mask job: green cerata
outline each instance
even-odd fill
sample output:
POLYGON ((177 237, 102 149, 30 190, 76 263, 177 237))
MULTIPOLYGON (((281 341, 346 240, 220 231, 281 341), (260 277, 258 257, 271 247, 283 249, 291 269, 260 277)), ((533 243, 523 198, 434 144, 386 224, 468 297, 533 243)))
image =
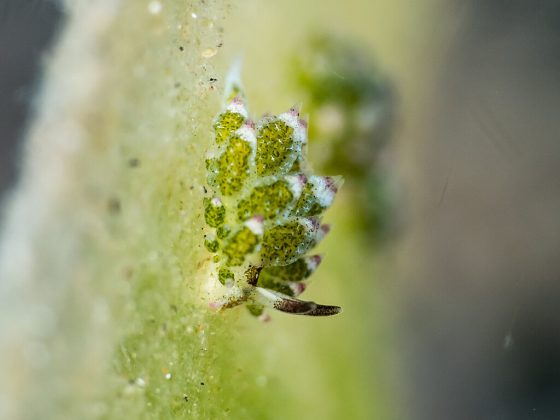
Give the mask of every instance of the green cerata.
POLYGON ((208 189, 203 202, 206 225, 205 246, 212 255, 208 280, 216 291, 210 304, 213 308, 223 309, 245 304, 251 314, 265 318, 263 312, 266 307, 293 314, 316 316, 334 315, 342 310, 337 306, 323 305, 297 298, 305 290, 308 279, 318 267, 322 258, 309 253, 329 231, 329 226, 321 223, 322 214, 331 204, 342 182, 342 177, 319 176, 312 173, 307 163, 307 122, 300 118, 298 110, 294 108, 277 116, 265 116, 256 123, 250 120, 238 78, 230 78, 226 91, 226 102, 223 110, 217 116, 213 125, 215 137, 206 161, 208 189))

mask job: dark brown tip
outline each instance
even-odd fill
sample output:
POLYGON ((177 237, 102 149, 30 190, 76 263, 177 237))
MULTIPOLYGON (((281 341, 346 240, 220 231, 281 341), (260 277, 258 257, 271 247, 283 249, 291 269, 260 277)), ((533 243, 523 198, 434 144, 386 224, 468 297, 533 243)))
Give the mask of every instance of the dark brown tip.
POLYGON ((322 305, 309 301, 303 301, 296 299, 282 299, 274 303, 274 308, 280 311, 297 315, 316 316, 331 316, 340 313, 342 309, 337 306, 322 305))
POLYGON ((330 232, 331 228, 332 227, 328 224, 324 224, 320 226, 321 233, 324 235, 328 234, 330 232))
POLYGON ((327 176, 326 178, 325 176, 325 180, 327 188, 333 193, 335 194, 338 192, 338 188, 335 181, 332 177, 327 176))
POLYGON ((337 306, 323 305, 321 305, 317 304, 315 309, 311 312, 310 313, 306 313, 305 315, 310 316, 330 316, 335 315, 342 312, 342 308, 337 306))
POLYGON ((323 257, 320 255, 314 255, 310 257, 309 256, 309 260, 312 265, 313 269, 315 269, 319 266, 322 261, 323 257))
POLYGON ((301 315, 305 315, 315 309, 316 305, 314 302, 303 301, 296 299, 282 299, 274 302, 274 308, 282 312, 293 314, 301 315))

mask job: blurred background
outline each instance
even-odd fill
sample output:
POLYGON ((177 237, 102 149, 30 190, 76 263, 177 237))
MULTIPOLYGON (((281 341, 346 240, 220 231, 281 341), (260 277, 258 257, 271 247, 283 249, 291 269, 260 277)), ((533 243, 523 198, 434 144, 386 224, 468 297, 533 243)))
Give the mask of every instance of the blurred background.
MULTIPOLYGON (((243 48, 248 95, 253 111, 280 112, 307 91, 304 112, 331 122, 354 117, 339 114, 350 106, 376 113, 380 117, 360 133, 373 141, 349 156, 373 154, 371 159, 358 162, 337 160, 342 154, 334 147, 335 163, 320 155, 325 146, 315 146, 318 166, 340 171, 347 179, 347 192, 333 216, 342 231, 364 235, 344 249, 334 240, 326 247, 332 261, 327 277, 339 277, 327 296, 332 303, 342 303, 352 323, 321 324, 310 345, 325 348, 325 353, 345 358, 339 369, 323 380, 341 384, 339 402, 325 401, 325 415, 332 419, 337 409, 355 418, 458 419, 560 419, 560 152, 558 106, 560 95, 560 3, 553 0, 457 0, 341 2, 328 0, 304 5, 299 2, 247 2, 232 8, 225 34, 228 49, 223 59, 227 63, 243 48), (324 92, 314 89, 304 73, 312 64, 286 68, 266 66, 276 54, 302 61, 301 51, 314 40, 311 32, 342 42, 343 46, 312 48, 336 75, 324 92), (343 99, 339 93, 324 101, 337 79, 345 93, 352 85, 366 96, 343 99), (348 217, 373 202, 378 203, 361 219, 348 217), (350 410, 368 402, 392 407, 350 410), (348 351, 345 339, 361 348, 348 351), (283 89, 287 79, 293 82, 290 89, 283 89), (249 20, 252 28, 241 28, 249 20)), ((22 135, 33 111, 33 94, 40 81, 41 65, 64 17, 56 2, 0 0, 0 190, 4 198, 17 177, 22 135)), ((331 141, 360 137, 355 130, 341 131, 331 141)), ((289 333, 307 338, 305 327, 289 333)), ((310 79, 323 77, 319 70, 310 79)))
POLYGON ((0 158, 0 192, 4 192, 14 183, 18 169, 18 163, 21 150, 20 142, 24 133, 24 127, 32 111, 33 94, 39 83, 42 60, 48 48, 52 43, 62 18, 62 11, 59 5, 53 1, 22 1, 0 0, 0 145, 1 149, 0 158))

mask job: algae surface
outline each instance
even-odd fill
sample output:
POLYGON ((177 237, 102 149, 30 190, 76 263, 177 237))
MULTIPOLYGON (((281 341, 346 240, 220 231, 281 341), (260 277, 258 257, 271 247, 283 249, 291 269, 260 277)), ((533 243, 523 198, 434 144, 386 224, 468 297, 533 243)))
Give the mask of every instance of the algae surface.
MULTIPOLYGON (((21 178, 4 213, 0 254, 1 349, 0 418, 305 418, 312 415, 327 418, 393 418, 391 384, 384 382, 388 326, 389 311, 371 287, 377 272, 367 245, 360 241, 349 198, 343 193, 325 219, 334 222, 333 234, 321 246, 328 256, 316 274, 307 296, 341 304, 346 312, 334 319, 305 319, 275 313, 271 324, 260 324, 241 308, 215 313, 208 310, 204 297, 204 270, 208 257, 202 232, 204 225, 205 152, 213 137, 212 122, 220 108, 225 73, 234 58, 245 49, 244 78, 253 112, 281 112, 297 101, 280 72, 296 45, 294 40, 309 26, 314 7, 304 7, 294 18, 291 34, 271 38, 276 27, 286 27, 276 12, 284 7, 273 3, 232 5, 221 1, 67 1, 68 18, 47 63, 43 84, 28 134, 21 178), (371 330, 383 346, 372 345, 371 330)), ((335 17, 336 4, 330 1, 322 12, 327 24, 339 18, 340 28, 350 28, 354 11, 335 17)), ((366 21, 353 32, 368 31, 366 21)))

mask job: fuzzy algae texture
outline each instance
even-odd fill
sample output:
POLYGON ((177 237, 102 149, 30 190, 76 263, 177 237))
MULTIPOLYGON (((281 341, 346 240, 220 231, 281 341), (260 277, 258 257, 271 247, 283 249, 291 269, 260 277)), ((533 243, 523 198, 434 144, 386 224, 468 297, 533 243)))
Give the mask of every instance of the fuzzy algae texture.
POLYGON ((206 256, 201 233, 204 223, 202 202, 205 179, 204 153, 212 132, 212 119, 219 108, 220 95, 212 59, 223 43, 221 24, 227 5, 221 2, 150 1, 115 1, 84 2, 67 0, 68 18, 47 65, 36 114, 29 130, 21 180, 9 200, 3 221, 0 257, 1 298, 0 418, 244 418, 257 416, 264 399, 253 380, 246 380, 244 367, 235 362, 235 332, 238 312, 221 316, 207 310, 198 274, 206 256))

